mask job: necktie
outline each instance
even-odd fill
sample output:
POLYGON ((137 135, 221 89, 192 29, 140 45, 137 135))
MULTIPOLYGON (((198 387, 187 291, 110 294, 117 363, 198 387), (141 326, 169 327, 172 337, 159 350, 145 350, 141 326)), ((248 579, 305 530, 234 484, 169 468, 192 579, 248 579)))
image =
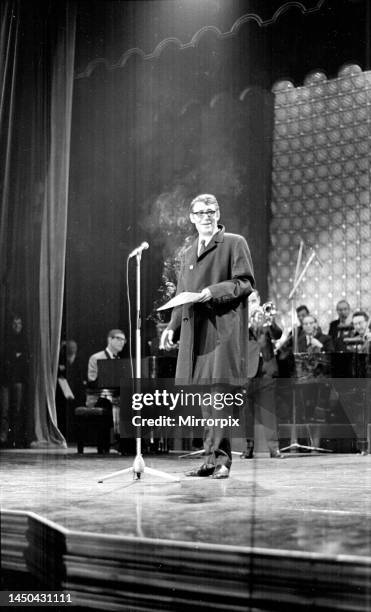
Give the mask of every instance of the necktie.
POLYGON ((202 240, 199 247, 199 251, 198 256, 199 256, 203 253, 206 248, 206 244, 205 240, 202 240))

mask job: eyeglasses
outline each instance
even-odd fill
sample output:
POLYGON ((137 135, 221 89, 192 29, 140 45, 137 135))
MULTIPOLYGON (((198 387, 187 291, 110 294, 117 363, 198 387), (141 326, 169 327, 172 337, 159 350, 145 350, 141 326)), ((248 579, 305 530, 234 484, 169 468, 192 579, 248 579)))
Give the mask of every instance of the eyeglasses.
POLYGON ((209 210, 203 211, 192 211, 192 215, 193 213, 199 219, 200 219, 204 216, 206 216, 213 217, 217 212, 217 210, 207 209, 209 210))
POLYGON ((120 336, 113 336, 113 339, 120 340, 118 341, 125 342, 126 340, 127 339, 120 336))

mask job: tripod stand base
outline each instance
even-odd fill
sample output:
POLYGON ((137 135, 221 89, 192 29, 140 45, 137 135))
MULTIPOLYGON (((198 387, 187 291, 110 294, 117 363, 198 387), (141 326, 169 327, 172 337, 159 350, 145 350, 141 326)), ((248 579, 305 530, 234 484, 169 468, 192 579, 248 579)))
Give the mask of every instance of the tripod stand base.
POLYGON ((296 443, 293 443, 288 446, 280 449, 279 448, 279 452, 296 451, 304 450, 307 451, 314 451, 328 453, 332 453, 333 451, 329 449, 325 449, 320 447, 311 446, 307 446, 296 443))
MULTIPOLYGON (((181 455, 178 456, 178 459, 187 458, 193 456, 204 455, 204 451, 202 448, 201 450, 195 451, 193 451, 189 453, 181 455)), ((240 456, 242 452, 232 451, 231 452, 232 455, 240 456)))
POLYGON ((142 475, 144 473, 159 477, 169 482, 176 483, 180 481, 179 479, 169 475, 162 471, 155 469, 146 467, 143 459, 142 455, 137 455, 134 460, 132 467, 131 467, 116 471, 101 478, 96 482, 102 483, 106 480, 111 479, 124 474, 132 474, 134 480, 140 480, 142 475))

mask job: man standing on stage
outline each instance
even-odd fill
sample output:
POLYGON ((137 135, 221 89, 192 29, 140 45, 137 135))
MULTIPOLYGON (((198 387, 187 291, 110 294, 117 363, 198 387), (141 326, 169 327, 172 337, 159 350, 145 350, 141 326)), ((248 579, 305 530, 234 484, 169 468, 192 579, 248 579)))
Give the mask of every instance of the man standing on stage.
POLYGON ((271 457, 276 458, 284 457, 279 450, 276 410, 276 382, 278 375, 278 366, 274 351, 275 343, 282 335, 282 331, 275 319, 275 308, 272 302, 269 311, 260 306, 260 294, 255 290, 249 297, 249 312, 250 324, 249 335, 250 357, 250 370, 256 363, 256 372, 249 382, 248 388, 249 408, 246 412, 246 427, 247 449, 240 457, 248 459, 253 458, 254 444, 254 427, 256 416, 264 427, 265 434, 271 457))
MULTIPOLYGON (((206 385, 215 393, 233 387, 237 388, 246 385, 250 373, 248 369, 248 297, 254 286, 253 266, 249 249, 245 239, 241 235, 226 233, 223 225, 218 225, 220 214, 218 203, 214 195, 204 194, 193 199, 190 208, 190 218, 198 233, 198 237, 185 252, 182 258, 176 294, 187 291, 200 293, 199 301, 174 308, 169 325, 162 335, 162 346, 168 350, 174 347, 174 343, 179 337, 179 351, 177 363, 176 380, 179 384, 195 384, 206 385)), ((228 478, 232 460, 229 440, 219 426, 204 429, 204 462, 197 470, 186 473, 190 476, 211 476, 215 478, 228 478)), ((203 417, 210 417, 210 408, 202 407, 203 417)))

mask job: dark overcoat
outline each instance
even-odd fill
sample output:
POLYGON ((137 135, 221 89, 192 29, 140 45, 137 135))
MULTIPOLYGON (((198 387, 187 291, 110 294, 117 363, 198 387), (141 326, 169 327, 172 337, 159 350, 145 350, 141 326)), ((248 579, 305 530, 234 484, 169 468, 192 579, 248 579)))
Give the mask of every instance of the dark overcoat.
POLYGON ((205 303, 188 304, 174 308, 168 328, 175 332, 174 339, 179 338, 179 349, 176 374, 176 379, 179 384, 195 383, 202 384, 227 384, 239 386, 246 384, 249 374, 248 335, 248 295, 253 291, 254 283, 252 260, 246 240, 242 236, 225 232, 224 227, 219 225, 220 230, 212 239, 202 254, 197 257, 198 239, 186 250, 182 258, 177 290, 177 294, 184 291, 199 292, 208 287, 213 298, 205 303))

